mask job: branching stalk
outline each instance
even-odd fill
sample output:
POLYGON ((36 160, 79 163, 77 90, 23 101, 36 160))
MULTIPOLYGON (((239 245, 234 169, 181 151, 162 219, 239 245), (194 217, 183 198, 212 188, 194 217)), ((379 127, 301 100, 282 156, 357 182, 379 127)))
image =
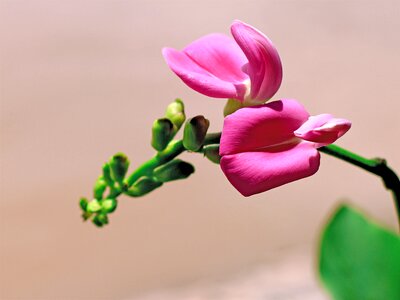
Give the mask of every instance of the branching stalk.
MULTIPOLYGON (((392 192, 399 222, 400 224, 400 180, 396 174, 387 164, 385 160, 380 158, 368 159, 333 144, 319 148, 318 150, 324 153, 340 159, 381 177, 386 188, 392 192)), ((182 140, 175 140, 177 141, 172 141, 166 149, 158 153, 149 160, 140 166, 131 174, 126 178, 122 186, 117 186, 110 191, 108 198, 114 198, 122 194, 123 190, 128 188, 134 184, 140 177, 151 175, 154 169, 170 161, 185 151, 182 140)), ((220 143, 221 133, 217 132, 218 133, 208 133, 205 138, 204 142, 204 146, 220 143)), ((202 151, 201 148, 197 153, 202 151)))

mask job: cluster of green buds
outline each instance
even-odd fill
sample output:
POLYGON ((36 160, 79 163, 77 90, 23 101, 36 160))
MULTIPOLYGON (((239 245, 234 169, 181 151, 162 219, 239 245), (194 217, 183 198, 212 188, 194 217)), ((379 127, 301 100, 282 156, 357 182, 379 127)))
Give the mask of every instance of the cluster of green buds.
POLYGON ((102 175, 98 177, 94 185, 93 192, 93 200, 89 201, 85 198, 81 198, 80 202, 80 206, 83 212, 82 216, 85 221, 91 219, 94 224, 100 227, 108 223, 108 214, 115 211, 117 207, 117 200, 116 198, 118 189, 124 186, 124 179, 129 166, 129 159, 122 153, 117 153, 108 162, 103 165, 102 175), (104 194, 108 191, 108 197, 104 194))
POLYGON ((101 227, 108 224, 108 215, 116 210, 119 195, 124 194, 131 197, 141 197, 160 187, 167 182, 184 179, 190 176, 195 170, 193 165, 175 157, 185 151, 202 153, 214 163, 219 163, 219 134, 207 134, 210 122, 203 116, 196 116, 186 120, 184 105, 181 99, 177 99, 168 105, 165 116, 154 121, 152 128, 151 146, 157 151, 154 156, 127 176, 130 163, 128 157, 122 153, 118 153, 111 157, 103 166, 102 175, 96 180, 93 191, 93 199, 89 201, 85 198, 80 199, 80 206, 83 212, 82 216, 84 220, 91 220, 96 226, 101 227), (182 127, 184 127, 182 140, 173 139, 182 127))

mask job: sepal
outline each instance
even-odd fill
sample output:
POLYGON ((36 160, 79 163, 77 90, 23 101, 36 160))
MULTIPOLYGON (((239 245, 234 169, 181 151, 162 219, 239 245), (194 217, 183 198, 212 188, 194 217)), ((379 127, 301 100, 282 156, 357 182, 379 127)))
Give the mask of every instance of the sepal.
POLYGON ((220 164, 221 157, 219 154, 219 145, 217 144, 213 145, 209 145, 204 147, 203 150, 204 156, 208 158, 211 162, 218 164, 220 164))
POLYGON ((233 113, 239 109, 245 106, 244 105, 242 102, 241 102, 235 99, 228 99, 228 100, 224 107, 223 113, 224 117, 225 117, 233 113))

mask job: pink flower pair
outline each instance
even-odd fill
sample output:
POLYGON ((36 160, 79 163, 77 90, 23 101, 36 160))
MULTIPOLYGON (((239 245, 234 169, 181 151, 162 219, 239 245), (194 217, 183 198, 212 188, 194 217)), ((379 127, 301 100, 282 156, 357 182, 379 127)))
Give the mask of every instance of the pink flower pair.
POLYGON ((194 42, 181 51, 168 48, 163 48, 163 54, 169 66, 188 86, 201 93, 212 97, 234 99, 241 102, 241 106, 251 106, 239 109, 225 118, 220 144, 221 168, 232 185, 246 197, 314 174, 319 168, 320 156, 316 148, 333 143, 351 128, 351 123, 344 119, 338 119, 328 114, 310 116, 303 106, 294 99, 285 99, 260 106, 275 94, 281 84, 282 76, 282 68, 280 59, 276 49, 268 38, 256 29, 240 21, 236 21, 230 26, 234 40, 222 34, 211 34, 194 42))

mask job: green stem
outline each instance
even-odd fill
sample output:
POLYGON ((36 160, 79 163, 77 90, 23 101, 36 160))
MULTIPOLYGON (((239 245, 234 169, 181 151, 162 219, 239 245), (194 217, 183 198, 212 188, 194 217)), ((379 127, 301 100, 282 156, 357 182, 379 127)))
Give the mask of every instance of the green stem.
MULTIPOLYGON (((108 198, 114 198, 118 196, 123 193, 123 188, 130 188, 141 176, 151 175, 153 170, 157 167, 166 163, 166 162, 170 161, 179 155, 186 150, 183 145, 183 140, 177 140, 170 143, 167 148, 160 152, 137 168, 125 181, 125 187, 117 187, 113 189, 109 192, 108 198)), ((220 142, 221 133, 210 133, 205 136, 204 145, 216 144, 220 142)))
POLYGON ((217 132, 215 133, 211 133, 207 134, 204 141, 204 145, 217 144, 221 143, 220 142, 221 134, 221 132, 217 132))
POLYGON ((400 224, 400 181, 397 175, 392 169, 388 167, 386 161, 380 158, 368 159, 340 147, 332 144, 318 149, 319 151, 328 154, 345 161, 357 166, 369 172, 381 177, 383 181, 386 188, 392 191, 393 196, 396 208, 398 219, 400 224))
MULTIPOLYGON (((392 191, 398 217, 400 223, 400 181, 396 174, 392 169, 388 167, 385 160, 380 158, 372 159, 368 159, 335 145, 329 145, 324 147, 319 148, 319 151, 343 160, 381 177, 387 189, 392 191)), ((185 151, 182 140, 178 140, 170 143, 170 145, 164 150, 158 153, 152 158, 137 168, 125 181, 125 187, 130 187, 142 176, 150 175, 155 168, 173 159, 185 151)), ((221 132, 207 134, 203 145, 219 144, 221 135, 221 132)), ((124 187, 117 187, 111 191, 109 197, 114 198, 121 194, 124 187)))
POLYGON ((165 149, 163 151, 159 152, 152 158, 140 166, 127 178, 127 183, 129 187, 133 184, 142 176, 150 175, 153 170, 157 167, 171 160, 180 154, 185 150, 182 140, 178 140, 180 141, 175 141, 171 142, 169 146, 165 149))

